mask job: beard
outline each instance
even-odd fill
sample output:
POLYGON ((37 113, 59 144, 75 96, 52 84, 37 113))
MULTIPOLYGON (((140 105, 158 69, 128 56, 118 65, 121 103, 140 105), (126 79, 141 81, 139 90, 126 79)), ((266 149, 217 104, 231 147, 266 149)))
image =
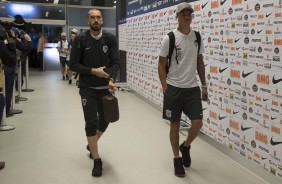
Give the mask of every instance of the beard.
POLYGON ((101 29, 101 25, 97 24, 92 25, 90 26, 91 30, 96 31, 100 31, 101 29))

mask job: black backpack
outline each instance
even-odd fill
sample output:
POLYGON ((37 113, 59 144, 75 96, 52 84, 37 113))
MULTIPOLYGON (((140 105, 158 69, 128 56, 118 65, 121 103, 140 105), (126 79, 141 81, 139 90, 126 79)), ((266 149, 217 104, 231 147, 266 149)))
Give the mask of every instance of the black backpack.
MULTIPOLYGON (((174 49, 176 49, 175 44, 175 36, 173 32, 172 31, 168 33, 169 39, 169 53, 167 57, 168 61, 165 68, 166 70, 166 74, 168 74, 171 63, 171 59, 172 55, 174 49)), ((199 32, 198 31, 194 31, 196 35, 196 37, 198 44, 198 55, 201 47, 201 36, 199 32)))

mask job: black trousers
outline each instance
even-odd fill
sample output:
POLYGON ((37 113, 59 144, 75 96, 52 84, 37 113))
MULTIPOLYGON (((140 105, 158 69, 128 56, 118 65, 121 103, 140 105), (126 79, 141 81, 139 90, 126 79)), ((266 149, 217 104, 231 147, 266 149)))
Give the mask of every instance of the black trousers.
POLYGON ((81 97, 81 101, 84 114, 86 135, 87 137, 91 136, 95 136, 97 131, 98 130, 104 133, 110 123, 104 120, 104 116, 102 102, 102 97, 109 94, 108 89, 96 90, 97 89, 85 88, 80 88, 79 92, 81 97))

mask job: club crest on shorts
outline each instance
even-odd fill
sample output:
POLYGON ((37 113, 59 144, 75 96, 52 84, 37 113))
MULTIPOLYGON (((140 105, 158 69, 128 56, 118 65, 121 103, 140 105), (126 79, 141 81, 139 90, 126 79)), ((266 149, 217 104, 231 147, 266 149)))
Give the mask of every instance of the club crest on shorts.
POLYGON ((171 116, 172 111, 170 110, 165 110, 165 113, 166 117, 171 118, 172 114, 171 116))
POLYGON ((107 54, 108 48, 107 46, 103 46, 103 50, 105 54, 106 52, 107 54))
POLYGON ((85 106, 87 102, 87 100, 86 99, 82 99, 82 105, 85 106))

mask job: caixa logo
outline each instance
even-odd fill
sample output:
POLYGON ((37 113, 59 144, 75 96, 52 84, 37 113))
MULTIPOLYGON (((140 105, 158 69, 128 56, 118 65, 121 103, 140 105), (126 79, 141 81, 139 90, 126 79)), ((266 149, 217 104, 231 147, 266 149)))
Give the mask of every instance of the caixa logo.
POLYGON ((259 11, 260 9, 260 4, 256 3, 258 4, 256 4, 254 9, 256 10, 254 11, 259 11))

